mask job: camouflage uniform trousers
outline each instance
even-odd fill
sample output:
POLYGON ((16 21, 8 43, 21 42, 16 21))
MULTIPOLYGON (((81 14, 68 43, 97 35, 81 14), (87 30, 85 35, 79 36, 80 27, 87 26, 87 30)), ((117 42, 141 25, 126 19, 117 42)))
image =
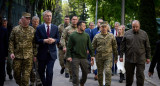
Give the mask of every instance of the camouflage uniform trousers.
POLYGON ((39 74, 37 74, 38 72, 38 62, 36 61, 37 62, 33 62, 33 67, 32 67, 30 75, 30 79, 31 83, 34 83, 36 80, 36 84, 40 84, 41 82, 39 74))
POLYGON ((13 66, 14 76, 16 83, 20 86, 29 86, 29 82, 30 74, 32 67, 33 62, 33 58, 24 59, 20 59, 16 58, 13 60, 13 66))
POLYGON ((72 63, 71 61, 72 67, 73 81, 72 80, 73 86, 79 86, 79 84, 85 84, 86 80, 87 80, 88 70, 88 60, 86 59, 72 58, 72 63), (82 72, 82 76, 80 80, 79 79, 79 65, 81 68, 82 72))
POLYGON ((65 64, 64 60, 65 60, 64 56, 65 54, 63 50, 61 49, 59 49, 59 60, 61 68, 65 68, 65 64))
MULTIPOLYGON (((112 70, 112 59, 96 59, 96 61, 98 72, 98 78, 99 86, 103 86, 103 72, 105 69, 105 78, 106 76, 105 81, 105 86, 111 86, 111 82, 112 70)), ((99 56, 98 58, 100 58, 99 56)))
POLYGON ((9 55, 10 55, 9 53, 7 60, 7 64, 6 68, 7 72, 8 75, 12 75, 12 65, 13 61, 10 57, 9 55))
POLYGON ((66 62, 65 69, 65 73, 69 73, 70 75, 70 79, 72 79, 72 66, 71 61, 70 63, 67 59, 66 62))

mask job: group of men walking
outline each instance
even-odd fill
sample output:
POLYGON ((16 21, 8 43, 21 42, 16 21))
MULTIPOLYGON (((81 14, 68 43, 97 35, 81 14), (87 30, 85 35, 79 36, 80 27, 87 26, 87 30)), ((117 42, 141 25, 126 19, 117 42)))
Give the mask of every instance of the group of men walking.
MULTIPOLYGON (((132 22, 132 29, 126 31, 124 35, 119 32, 121 31, 116 29, 115 34, 112 30, 112 32, 109 24, 101 19, 98 20, 97 27, 93 29, 86 29, 86 21, 79 21, 77 16, 73 16, 71 20, 71 25, 69 16, 65 16, 64 20, 64 24, 60 24, 58 27, 51 23, 52 19, 52 12, 48 10, 43 12, 43 17, 44 23, 39 26, 39 17, 32 17, 32 26, 29 25, 30 23, 31 14, 26 12, 22 14, 22 16, 18 25, 14 27, 9 38, 9 53, 10 57, 13 61, 13 66, 14 76, 16 83, 20 86, 29 86, 29 78, 31 81, 31 85, 34 85, 34 79, 32 80, 34 73, 34 69, 33 65, 37 65, 38 61, 38 75, 43 86, 52 86, 53 70, 54 64, 57 58, 57 50, 56 46, 58 47, 59 53, 59 59, 61 68, 60 72, 62 75, 65 71, 65 77, 70 78, 69 81, 73 83, 73 86, 84 86, 87 79, 87 75, 90 70, 89 64, 95 61, 97 62, 93 65, 97 65, 97 70, 99 71, 94 70, 96 79, 98 79, 99 86, 111 86, 111 77, 113 73, 112 68, 113 63, 117 64, 117 60, 120 60, 120 62, 123 62, 125 54, 125 61, 124 63, 126 71, 126 86, 132 86, 133 81, 133 77, 135 68, 136 68, 137 86, 144 86, 144 78, 145 60, 148 64, 150 61, 150 56, 151 58, 149 40, 146 32, 140 29, 140 23, 137 19, 132 22), (79 81, 79 65, 82 71, 82 76, 79 81), (116 37, 118 33, 121 38, 119 45, 116 37), (103 78, 105 75, 105 84, 103 84, 103 78), (119 47, 117 49, 117 43, 119 47), (119 54, 119 59, 117 58, 119 54), (104 76, 102 75, 104 71, 104 76)), ((8 49, 7 31, 2 26, 0 30, 3 33, 0 40, 3 40, 3 42, 0 42, 1 50, 3 54, 0 58, 0 71, 2 71, 0 74, 1 76, 5 77, 5 58, 8 54, 8 49)), ((3 86, 4 78, 0 78, 0 85, 3 86)), ((88 25, 92 25, 91 28, 93 28, 94 23, 92 22, 88 25)), ((122 26, 117 27, 122 29, 122 26)))

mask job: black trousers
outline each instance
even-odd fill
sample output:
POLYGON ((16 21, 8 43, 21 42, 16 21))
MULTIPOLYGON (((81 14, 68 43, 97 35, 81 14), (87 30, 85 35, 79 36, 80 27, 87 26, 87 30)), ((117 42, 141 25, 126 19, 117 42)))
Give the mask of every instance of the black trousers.
POLYGON ((3 86, 4 85, 5 77, 5 60, 3 59, 4 60, 0 59, 0 77, 1 75, 0 82, 0 86, 3 86))
POLYGON ((49 59, 43 60, 38 60, 38 72, 43 85, 44 86, 52 86, 53 73, 53 69, 55 61, 55 59, 52 59, 50 55, 48 54, 47 58, 49 59))
POLYGON ((137 81, 136 79, 137 86, 144 86, 144 74, 145 64, 132 63, 126 62, 125 62, 126 76, 126 86, 132 86, 132 85, 134 78, 134 74, 135 72, 134 72, 136 68, 136 74, 137 81))

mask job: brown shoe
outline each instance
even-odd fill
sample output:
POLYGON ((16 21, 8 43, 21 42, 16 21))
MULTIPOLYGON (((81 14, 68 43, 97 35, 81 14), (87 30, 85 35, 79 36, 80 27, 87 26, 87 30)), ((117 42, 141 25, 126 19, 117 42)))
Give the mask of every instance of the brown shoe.
POLYGON ((98 80, 98 76, 96 74, 94 78, 96 80, 98 80))
POLYGON ((84 86, 84 84, 80 84, 80 86, 84 86))

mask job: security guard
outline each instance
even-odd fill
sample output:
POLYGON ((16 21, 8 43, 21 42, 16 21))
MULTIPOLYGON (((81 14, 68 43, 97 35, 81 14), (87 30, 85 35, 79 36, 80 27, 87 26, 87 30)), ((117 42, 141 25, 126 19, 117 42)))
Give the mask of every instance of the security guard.
MULTIPOLYGON (((63 50, 63 46, 59 43, 58 45, 59 53, 59 60, 61 68, 60 74, 61 73, 62 75, 64 72, 65 67, 65 63, 66 61, 64 57, 65 53, 63 50)), ((66 27, 70 25, 69 22, 70 24, 70 20, 69 16, 65 16, 64 20, 64 24, 60 24, 58 27, 58 29, 60 37, 61 37, 62 33, 66 27)))

